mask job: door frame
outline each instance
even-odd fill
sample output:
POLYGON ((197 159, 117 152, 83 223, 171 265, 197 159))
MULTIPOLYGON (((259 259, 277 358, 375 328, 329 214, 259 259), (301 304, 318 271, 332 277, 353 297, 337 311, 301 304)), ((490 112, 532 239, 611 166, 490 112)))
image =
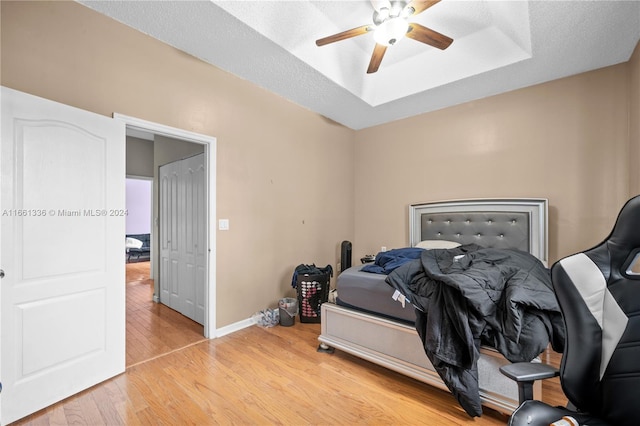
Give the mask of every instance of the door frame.
POLYGON ((216 158, 217 138, 160 124, 117 113, 113 113, 113 119, 123 121, 127 130, 135 130, 165 136, 171 138, 204 145, 205 149, 205 164, 207 176, 207 213, 206 218, 207 240, 206 275, 204 336, 208 338, 215 338, 216 326, 216 234, 213 227, 216 219, 216 158))

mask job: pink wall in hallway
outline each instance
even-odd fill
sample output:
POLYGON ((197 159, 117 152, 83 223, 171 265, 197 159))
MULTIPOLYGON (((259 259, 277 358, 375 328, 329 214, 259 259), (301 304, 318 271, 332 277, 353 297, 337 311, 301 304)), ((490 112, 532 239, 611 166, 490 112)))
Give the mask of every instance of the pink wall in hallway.
POLYGON ((151 210, 152 180, 126 179, 126 207, 128 212, 126 219, 126 234, 145 234, 150 233, 151 227, 151 210))

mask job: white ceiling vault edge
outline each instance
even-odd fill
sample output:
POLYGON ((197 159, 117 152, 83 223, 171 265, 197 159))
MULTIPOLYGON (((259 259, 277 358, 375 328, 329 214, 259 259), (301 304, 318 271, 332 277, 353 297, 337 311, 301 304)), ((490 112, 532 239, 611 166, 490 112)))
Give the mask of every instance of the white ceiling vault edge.
POLYGON ((453 38, 454 42, 444 51, 407 38, 388 48, 378 72, 368 75, 366 71, 375 43, 371 33, 319 47, 314 44, 317 39, 372 22, 373 7, 368 0, 335 1, 325 0, 253 1, 249 0, 143 1, 85 1, 80 3, 125 24, 344 125, 357 130, 627 61, 640 38, 640 1, 606 1, 444 0, 414 17, 415 22, 453 38))
POLYGON ((389 49, 378 72, 367 76, 365 71, 375 44, 372 33, 355 39, 331 44, 321 48, 315 47, 314 38, 370 23, 373 9, 368 1, 354 2, 325 1, 253 2, 249 8, 246 2, 227 1, 219 3, 220 7, 317 70, 337 84, 372 106, 376 106, 520 61, 531 57, 528 2, 445 1, 416 16, 414 21, 445 34, 456 34, 455 42, 445 51, 405 38, 389 49), (300 29, 299 34, 309 34, 305 38, 291 37, 287 29, 308 21, 314 23, 300 29), (344 16, 346 9, 350 10, 349 17, 344 16), (275 15, 275 19, 264 18, 275 15))

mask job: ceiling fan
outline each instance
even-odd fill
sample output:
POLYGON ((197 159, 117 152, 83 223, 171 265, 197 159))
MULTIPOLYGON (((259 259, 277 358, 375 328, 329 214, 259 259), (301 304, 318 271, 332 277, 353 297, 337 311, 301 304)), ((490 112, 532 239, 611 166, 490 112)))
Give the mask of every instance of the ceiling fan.
POLYGON ((322 46, 371 32, 373 32, 376 44, 366 73, 374 73, 378 70, 387 48, 395 44, 404 36, 440 49, 444 50, 453 42, 451 38, 414 22, 410 22, 411 17, 419 14, 439 2, 441 0, 407 0, 403 1, 371 0, 374 8, 373 17, 373 24, 364 25, 316 40, 316 46, 322 46))

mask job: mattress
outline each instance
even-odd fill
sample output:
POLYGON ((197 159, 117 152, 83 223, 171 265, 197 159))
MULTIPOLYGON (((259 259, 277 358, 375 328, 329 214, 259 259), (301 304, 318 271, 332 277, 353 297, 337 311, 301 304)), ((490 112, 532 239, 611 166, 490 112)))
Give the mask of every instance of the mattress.
POLYGON ((405 303, 404 308, 401 303, 393 299, 394 289, 385 282, 387 275, 365 272, 360 269, 365 265, 357 265, 343 271, 338 277, 336 286, 338 295, 336 303, 343 306, 360 310, 390 318, 410 323, 415 323, 415 308, 409 303, 405 303))

